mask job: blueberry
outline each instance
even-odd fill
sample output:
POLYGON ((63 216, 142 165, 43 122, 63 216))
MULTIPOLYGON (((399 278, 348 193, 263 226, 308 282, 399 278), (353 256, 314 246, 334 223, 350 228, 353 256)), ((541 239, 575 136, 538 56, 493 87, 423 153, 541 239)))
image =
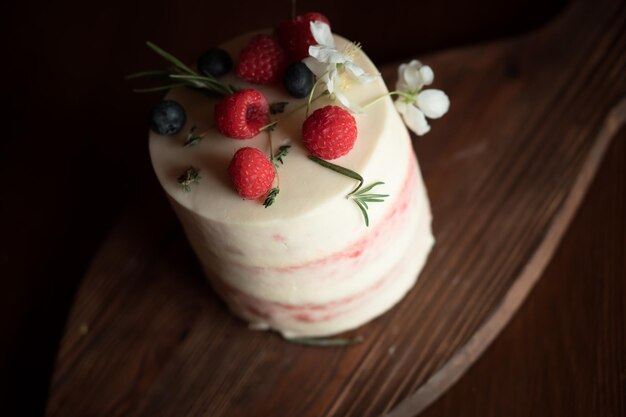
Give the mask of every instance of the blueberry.
POLYGON ((150 112, 150 126, 152 130, 161 135, 173 135, 179 132, 185 124, 186 116, 184 109, 179 103, 169 100, 163 100, 153 107, 150 112))
POLYGON ((314 83, 314 75, 304 63, 300 62, 289 64, 284 73, 283 82, 286 89, 293 97, 302 98, 310 94, 312 88, 314 83))
POLYGON ((207 75, 211 75, 216 78, 228 73, 233 68, 233 61, 229 54, 224 50, 220 48, 210 48, 199 56, 197 63, 198 71, 202 74, 207 75))

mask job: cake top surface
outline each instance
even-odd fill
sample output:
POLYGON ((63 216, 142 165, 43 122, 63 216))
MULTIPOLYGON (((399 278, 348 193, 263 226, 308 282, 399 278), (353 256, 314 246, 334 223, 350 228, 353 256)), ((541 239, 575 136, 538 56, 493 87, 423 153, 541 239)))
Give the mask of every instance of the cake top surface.
MULTIPOLYGON (((356 181, 319 166, 307 157, 308 153, 302 142, 302 125, 306 117, 306 99, 297 99, 289 95, 281 84, 265 85, 250 84, 229 73, 219 80, 240 88, 254 88, 265 96, 269 104, 287 102, 283 113, 271 117, 279 122, 272 132, 262 131, 251 139, 233 139, 225 136, 215 129, 214 108, 219 99, 187 88, 176 88, 169 91, 165 99, 177 101, 185 108, 187 115, 185 126, 174 136, 164 136, 151 131, 149 141, 151 158, 155 172, 168 195, 181 205, 207 218, 226 222, 249 223, 273 221, 301 215, 345 196, 355 187, 356 181), (252 146, 270 155, 268 134, 271 134, 274 155, 281 145, 290 145, 289 152, 277 166, 280 194, 275 203, 266 209, 263 205, 263 199, 245 200, 235 192, 228 174, 229 163, 238 149, 252 146), (198 168, 201 179, 191 192, 184 191, 176 179, 190 167, 198 168), (183 146, 190 131, 195 125, 197 132, 205 132, 203 138, 197 145, 190 147, 183 146)), ((372 155, 381 145, 382 133, 391 118, 395 121, 399 119, 389 98, 385 98, 363 112, 353 113, 359 131, 353 150, 333 162, 365 175, 372 155)), ((363 85, 346 79, 345 95, 350 102, 361 106, 387 94, 388 90, 381 78, 363 85)), ((220 46, 235 58, 255 33, 248 33, 220 46)), ((378 74, 377 69, 361 49, 353 49, 353 62, 370 74, 378 74)), ((321 107, 338 103, 326 95, 311 103, 310 113, 321 107)), ((339 36, 333 35, 338 51, 349 48, 354 44, 339 36)))
POLYGON ((164 99, 151 109, 149 145, 154 170, 167 195, 180 206, 208 220, 230 224, 261 224, 296 218, 322 210, 332 213, 347 200, 361 211, 366 227, 371 203, 383 203, 390 194, 401 189, 394 178, 406 168, 407 154, 412 156, 406 126, 420 136, 431 130, 427 118, 436 119, 448 112, 449 99, 442 90, 424 88, 434 82, 433 70, 416 59, 399 66, 396 90, 389 92, 376 68, 359 45, 332 33, 328 18, 318 13, 307 13, 280 24, 275 32, 265 31, 244 34, 216 48, 209 48, 198 59, 197 69, 193 69, 149 41, 147 45, 171 64, 170 68, 133 74, 128 78, 149 77, 160 79, 164 85, 137 91, 151 92, 169 90, 164 99), (233 72, 233 59, 238 63, 233 72))

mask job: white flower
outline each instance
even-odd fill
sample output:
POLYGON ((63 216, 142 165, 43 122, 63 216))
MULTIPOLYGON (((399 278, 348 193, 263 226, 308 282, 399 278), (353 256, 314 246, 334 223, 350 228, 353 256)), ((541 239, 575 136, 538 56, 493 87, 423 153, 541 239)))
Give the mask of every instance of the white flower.
POLYGON ((398 111, 402 116, 406 125, 418 135, 423 135, 431 129, 425 117, 433 119, 440 118, 448 111, 450 104, 449 99, 443 91, 435 89, 430 89, 422 90, 423 87, 432 84, 435 75, 429 66, 422 65, 419 60, 414 60, 409 63, 400 65, 398 72, 398 80, 396 86, 397 91, 401 93, 395 104, 398 111))
POLYGON ((429 66, 423 65, 419 60, 413 60, 407 64, 401 64, 398 69, 398 80, 396 84, 396 90, 416 94, 423 86, 432 84, 434 78, 434 74, 432 70, 429 66))
POLYGON ((427 121, 423 112, 416 107, 398 98, 395 102, 396 108, 403 118, 406 125, 413 131, 418 135, 424 135, 430 131, 430 127, 427 121))
POLYGON ((346 81, 341 78, 343 73, 349 74, 350 78, 360 83, 367 83, 372 81, 379 76, 367 74, 363 68, 353 62, 351 55, 349 51, 340 52, 336 47, 329 25, 321 21, 315 21, 310 23, 311 33, 318 44, 309 47, 309 57, 303 60, 306 65, 317 77, 319 82, 324 84, 329 93, 334 96, 346 107, 354 110, 358 110, 356 106, 351 104, 344 93, 346 85, 346 81))

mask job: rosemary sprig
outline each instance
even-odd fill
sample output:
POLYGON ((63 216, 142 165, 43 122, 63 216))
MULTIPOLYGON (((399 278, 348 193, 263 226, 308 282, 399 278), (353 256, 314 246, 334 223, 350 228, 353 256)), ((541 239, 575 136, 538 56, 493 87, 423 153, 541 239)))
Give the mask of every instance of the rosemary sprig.
POLYGON ((285 340, 292 343, 318 347, 332 347, 351 346, 360 343, 365 339, 361 336, 355 336, 357 337, 345 338, 338 337, 336 338, 319 338, 311 337, 289 338, 285 338, 285 340))
POLYGON ((361 211, 364 217, 366 226, 369 226, 369 217, 367 212, 368 208, 367 203, 378 202, 384 202, 384 198, 390 196, 386 194, 368 194, 373 188, 379 185, 383 185, 385 182, 378 181, 356 192, 351 193, 347 197, 353 200, 357 205, 361 211))
POLYGON ((185 86, 187 84, 181 83, 175 83, 173 84, 167 84, 165 85, 148 88, 137 89, 133 89, 133 92, 140 93, 147 93, 163 91, 173 88, 181 86, 185 86))
POLYGON ((190 74, 195 75, 196 73, 190 68, 186 65, 180 60, 161 48, 149 41, 147 41, 146 44, 151 49, 181 70, 190 74))
POLYGON ((369 209, 368 203, 379 202, 384 202, 384 198, 389 197, 389 194, 378 194, 368 193, 371 191, 377 186, 385 184, 380 181, 371 184, 362 189, 360 188, 364 185, 364 180, 362 176, 354 171, 329 162, 320 158, 310 155, 307 157, 313 161, 324 167, 340 174, 358 181, 357 185, 353 191, 346 195, 346 198, 353 200, 363 215, 366 227, 369 227, 369 218, 367 210, 369 209))
POLYGON ((276 187, 271 189, 267 195, 265 200, 263 204, 265 208, 267 208, 272 205, 275 201, 276 198, 280 191, 280 189, 276 187))
POLYGON ((193 167, 190 167, 182 174, 178 177, 177 182, 181 185, 184 192, 190 192, 193 184, 199 184, 199 181, 201 178, 199 174, 199 170, 193 167))
POLYGON ((222 83, 210 74, 199 74, 174 56, 151 42, 147 42, 147 46, 174 66, 168 69, 143 71, 128 75, 124 79, 147 78, 160 78, 165 79, 169 82, 163 85, 150 88, 138 89, 132 90, 136 92, 145 93, 167 90, 174 87, 183 86, 205 90, 222 96, 226 96, 237 91, 233 86, 222 83))
POLYGON ((280 162, 280 165, 284 165, 284 163, 283 158, 287 156, 291 147, 290 145, 284 145, 280 146, 278 151, 273 155, 271 159, 274 164, 275 167, 278 168, 280 162))
POLYGON ((364 182, 364 180, 362 176, 354 171, 329 162, 327 161, 312 155, 309 155, 308 158, 313 161, 326 168, 334 171, 338 173, 358 181, 358 185, 356 187, 349 195, 353 194, 360 189, 364 182))
POLYGON ((193 126, 190 130, 189 134, 187 136, 183 146, 188 147, 196 145, 204 138, 204 133, 198 134, 197 131, 197 127, 193 126))
POLYGON ((171 72, 171 70, 148 70, 146 71, 141 71, 127 76, 124 78, 128 80, 131 79, 144 77, 149 78, 167 78, 171 72))

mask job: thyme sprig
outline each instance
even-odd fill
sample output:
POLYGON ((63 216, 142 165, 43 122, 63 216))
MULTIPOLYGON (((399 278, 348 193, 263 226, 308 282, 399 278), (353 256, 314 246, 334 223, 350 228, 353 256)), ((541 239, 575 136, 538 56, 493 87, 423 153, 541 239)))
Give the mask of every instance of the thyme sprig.
POLYGON ((185 172, 178 177, 177 181, 181 186, 184 192, 190 192, 193 184, 198 184, 201 178, 199 174, 199 170, 194 167, 189 167, 185 172))
POLYGON ((269 110, 271 115, 276 115, 284 112, 285 111, 285 107, 290 103, 285 101, 284 101, 282 102, 276 102, 269 105, 269 110))
POLYGON ((148 78, 153 78, 166 80, 165 84, 155 87, 139 89, 134 89, 135 92, 144 93, 168 90, 175 87, 184 86, 208 91, 217 95, 225 96, 235 92, 236 90, 233 86, 225 84, 208 73, 199 74, 174 56, 151 42, 147 42, 147 46, 174 66, 167 69, 142 71, 126 76, 125 79, 148 78))
POLYGON ((384 199, 390 196, 387 194, 381 194, 369 193, 376 187, 384 184, 384 182, 378 181, 371 184, 362 189, 360 188, 364 185, 364 180, 362 176, 356 172, 344 167, 332 163, 312 155, 309 155, 308 158, 313 161, 326 168, 357 181, 357 186, 350 193, 346 195, 346 199, 351 199, 358 207, 363 215, 366 227, 369 227, 368 203, 380 202, 384 202, 384 199))
POLYGON ((283 145, 281 146, 280 146, 278 151, 275 153, 271 159, 275 167, 278 168, 280 162, 280 165, 284 165, 284 161, 283 158, 287 156, 291 147, 290 145, 283 145))
POLYGON ((279 187, 274 187, 269 191, 263 204, 265 208, 267 208, 273 204, 280 191, 279 187))
POLYGON ((281 165, 284 164, 283 157, 286 156, 290 147, 289 145, 285 145, 281 146, 276 154, 274 154, 273 146, 272 141, 272 132, 274 127, 279 121, 273 121, 261 129, 266 131, 268 135, 268 144, 270 149, 269 158, 273 165, 276 172, 276 187, 273 187, 268 193, 265 199, 263 204, 266 209, 272 205, 273 205, 280 191, 280 179, 277 168, 278 168, 278 164, 274 161, 276 160, 280 161, 281 165))
POLYGON ((189 134, 187 136, 183 146, 186 147, 194 146, 198 144, 204 137, 205 133, 197 133, 197 127, 193 126, 190 130, 189 134))

